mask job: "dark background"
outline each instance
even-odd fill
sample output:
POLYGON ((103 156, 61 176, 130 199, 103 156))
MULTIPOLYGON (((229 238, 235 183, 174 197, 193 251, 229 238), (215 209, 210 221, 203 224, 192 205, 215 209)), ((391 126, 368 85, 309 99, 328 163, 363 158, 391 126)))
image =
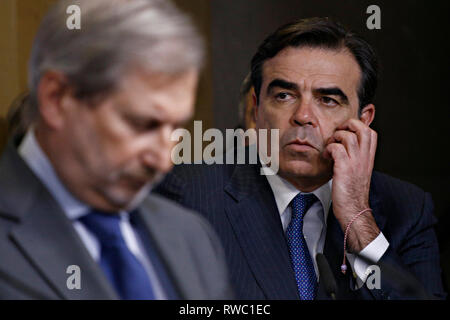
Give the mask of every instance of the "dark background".
POLYGON ((375 49, 380 59, 381 75, 375 101, 376 115, 373 127, 379 134, 379 139, 375 165, 375 169, 415 184, 432 194, 439 222, 437 226, 446 281, 450 281, 450 234, 449 151, 449 103, 450 99, 448 50, 450 5, 448 1, 378 1, 287 0, 281 1, 261 0, 232 1, 228 0, 212 0, 211 5, 211 57, 213 88, 213 112, 214 126, 221 129, 232 128, 238 123, 237 112, 239 86, 249 70, 251 58, 264 38, 282 24, 294 19, 318 16, 326 16, 339 21, 364 37, 375 49), (381 10, 381 30, 368 30, 365 21, 370 15, 366 13, 367 6, 377 4, 381 10))

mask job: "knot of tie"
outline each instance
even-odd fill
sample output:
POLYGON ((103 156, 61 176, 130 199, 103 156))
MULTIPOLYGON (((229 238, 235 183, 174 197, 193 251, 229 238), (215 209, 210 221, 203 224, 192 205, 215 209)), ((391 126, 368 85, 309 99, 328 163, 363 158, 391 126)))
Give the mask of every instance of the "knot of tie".
POLYGON ((97 210, 92 210, 90 213, 80 218, 79 221, 83 223, 98 239, 102 246, 109 246, 120 245, 124 244, 124 241, 120 227, 120 218, 119 214, 113 213, 102 212, 97 210))
POLYGON ((306 194, 300 193, 292 200, 292 220, 299 220, 299 222, 303 223, 303 218, 304 216, 307 211, 317 199, 317 198, 314 194, 310 193, 306 194))
POLYGON ((121 232, 120 223, 121 219, 118 214, 102 212, 94 210, 79 219, 85 226, 89 230, 96 236, 101 245, 101 255, 99 263, 103 271, 122 299, 155 299, 155 295, 150 280, 144 267, 134 254, 128 248, 121 232))

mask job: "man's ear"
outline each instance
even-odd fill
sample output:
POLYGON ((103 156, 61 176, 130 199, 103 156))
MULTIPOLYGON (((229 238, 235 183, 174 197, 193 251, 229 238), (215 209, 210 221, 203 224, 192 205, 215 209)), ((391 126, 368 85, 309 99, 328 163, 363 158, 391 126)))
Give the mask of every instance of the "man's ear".
POLYGON ((255 92, 254 88, 253 90, 252 88, 252 100, 253 106, 252 104, 253 112, 253 117, 255 122, 256 122, 258 110, 257 99, 255 92))
POLYGON ((71 99, 70 92, 67 80, 61 73, 51 71, 47 71, 41 78, 38 87, 37 97, 39 108, 40 117, 48 126, 54 129, 58 129, 64 126, 65 115, 68 98, 71 99))
POLYGON ((375 106, 372 104, 368 104, 362 109, 360 117, 360 120, 368 126, 371 124, 374 119, 375 115, 375 106))

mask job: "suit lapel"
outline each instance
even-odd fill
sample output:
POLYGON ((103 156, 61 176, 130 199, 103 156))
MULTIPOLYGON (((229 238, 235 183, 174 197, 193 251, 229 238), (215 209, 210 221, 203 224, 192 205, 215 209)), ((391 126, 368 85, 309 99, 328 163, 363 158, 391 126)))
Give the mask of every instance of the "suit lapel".
POLYGON ((327 230, 325 244, 323 252, 328 261, 335 278, 338 290, 337 297, 339 299, 352 299, 353 292, 350 289, 350 277, 353 275, 347 258, 347 268, 348 272, 344 275, 340 270, 343 258, 343 246, 344 234, 339 223, 335 217, 331 206, 327 220, 327 230))
POLYGON ((95 262, 84 247, 69 220, 65 221, 65 216, 55 205, 48 203, 38 203, 32 215, 27 218, 17 227, 12 230, 11 236, 17 246, 31 262, 60 298, 67 299, 113 299, 117 297, 95 262), (67 280, 70 275, 65 272, 70 265, 75 265, 79 267, 81 272, 81 289, 68 290, 67 280))
POLYGON ((225 187, 225 191, 232 197, 234 201, 228 201, 225 210, 227 215, 256 281, 268 299, 298 299, 298 293, 296 283, 289 256, 289 252, 273 194, 266 178, 259 174, 259 165, 237 165, 229 184, 225 187))
POLYGON ((196 299, 205 295, 200 285, 200 281, 198 281, 198 271, 193 268, 193 264, 181 264, 180 261, 189 261, 191 257, 186 246, 185 241, 178 233, 167 232, 171 227, 166 225, 165 218, 166 214, 165 209, 156 202, 152 200, 152 196, 146 198, 136 213, 135 222, 143 224, 143 229, 149 231, 148 235, 164 265, 166 271, 171 278, 171 285, 175 286, 177 298, 186 299, 196 299))
POLYGON ((8 172, 6 177, 2 176, 2 181, 21 181, 20 188, 2 188, 7 194, 1 196, 8 202, 5 207, 16 208, 9 211, 18 221, 17 225, 11 229, 10 236, 14 244, 35 269, 42 279, 49 285, 59 298, 68 299, 113 299, 117 297, 98 266, 82 243, 71 222, 47 190, 32 173, 14 149, 10 145, 2 163, 3 173, 8 172), (67 286, 67 280, 71 274, 66 272, 69 265, 76 265, 80 267, 81 275, 81 289, 75 289, 69 290, 67 286))

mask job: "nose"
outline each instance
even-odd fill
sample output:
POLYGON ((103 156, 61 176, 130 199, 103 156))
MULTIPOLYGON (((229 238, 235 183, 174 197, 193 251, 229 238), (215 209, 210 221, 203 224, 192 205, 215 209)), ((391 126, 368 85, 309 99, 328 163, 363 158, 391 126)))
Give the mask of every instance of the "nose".
POLYGON ((159 172, 164 173, 168 172, 172 167, 171 153, 174 142, 170 138, 172 133, 173 127, 167 124, 161 126, 156 133, 156 137, 150 142, 146 151, 143 156, 144 164, 148 167, 155 169, 159 172))
POLYGON ((301 100, 294 112, 292 119, 294 125, 298 125, 303 126, 307 125, 316 126, 317 123, 313 108, 312 99, 305 97, 301 99, 301 100))

